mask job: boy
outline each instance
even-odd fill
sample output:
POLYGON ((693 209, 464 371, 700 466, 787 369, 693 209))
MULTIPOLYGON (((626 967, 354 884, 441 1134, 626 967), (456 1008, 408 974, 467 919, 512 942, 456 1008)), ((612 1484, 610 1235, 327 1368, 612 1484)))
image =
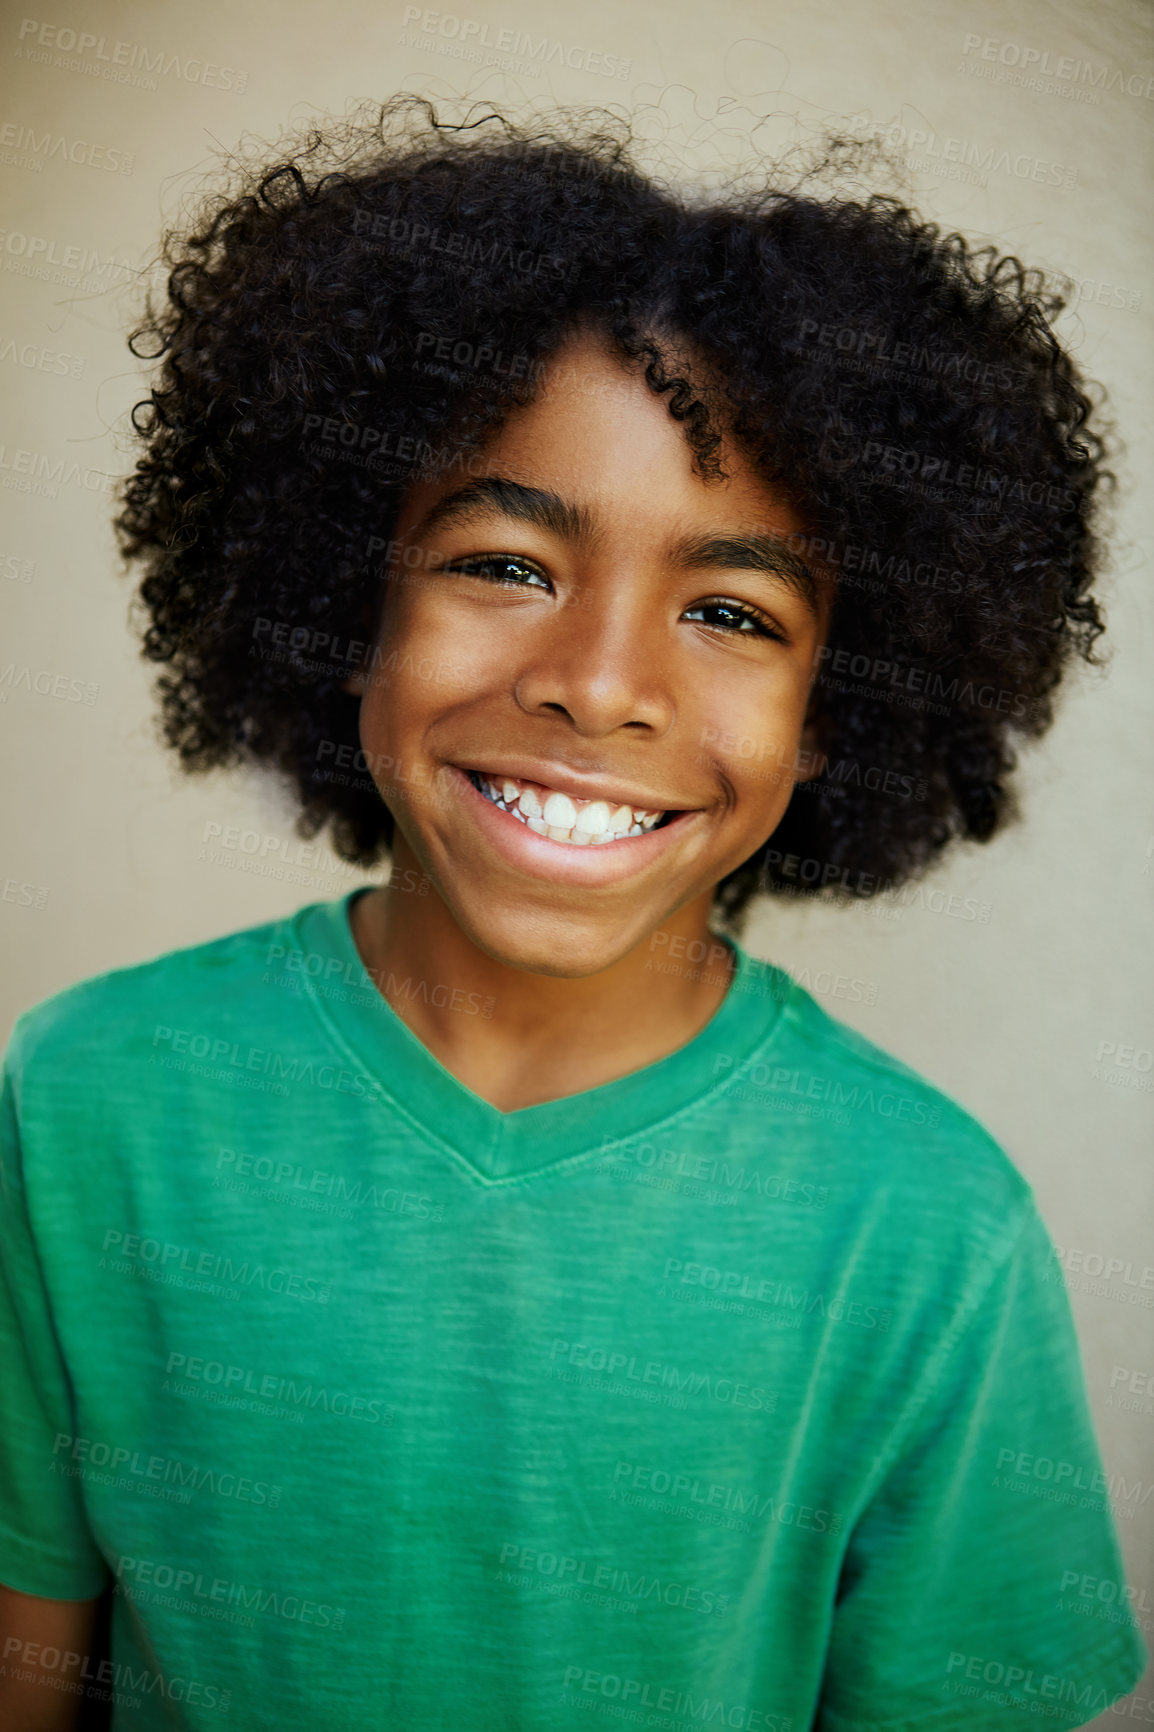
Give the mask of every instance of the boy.
POLYGON ((308 834, 327 820, 346 859, 392 858, 388 884, 71 988, 20 1018, 5 1064, 5 1409, 0 1534, 8 1724, 65 1727, 79 1689, 105 1687, 116 1727, 563 1728, 598 1713, 640 1724, 837 1732, 1084 1724, 1134 1685, 1144 1653, 1132 1620, 1100 1626, 1063 1609, 1063 1586, 1088 1574, 1126 1590, 1068 1308, 1030 1188, 981 1127, 926 1081, 842 1025, 731 936, 755 888, 869 894, 924 867, 956 834, 987 839, 1008 812, 1009 731, 1041 732, 1064 661, 1101 629, 1089 588, 1097 453, 1076 371, 1050 335, 1041 287, 1014 265, 991 268, 899 207, 770 194, 699 209, 646 182, 615 138, 453 134, 423 105, 396 105, 328 171, 320 139, 214 208, 170 257, 169 307, 150 321, 165 359, 122 523, 128 553, 145 560, 146 651, 160 662, 167 738, 193 769, 248 756, 295 778, 308 834), (92 1602, 115 1581, 111 1661, 84 1660, 92 1602), (832 674, 867 659, 873 686, 832 674))

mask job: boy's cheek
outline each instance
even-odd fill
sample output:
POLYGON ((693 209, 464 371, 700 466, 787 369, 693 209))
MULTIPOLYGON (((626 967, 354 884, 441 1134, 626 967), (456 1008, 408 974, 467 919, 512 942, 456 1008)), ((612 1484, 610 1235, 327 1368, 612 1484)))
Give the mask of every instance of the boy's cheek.
POLYGON ((802 727, 802 706, 785 698, 778 714, 767 716, 762 708, 715 714, 696 728, 697 762, 704 767, 712 765, 750 794, 764 789, 775 790, 803 778, 814 756, 812 730, 802 727))
POLYGON ((818 773, 819 754, 807 750, 800 726, 787 726, 779 732, 716 721, 699 729, 697 778, 702 786, 729 784, 735 798, 731 823, 736 840, 733 845, 740 854, 738 864, 766 842, 781 823, 793 794, 794 785, 818 773))
POLYGON ((709 748, 700 756, 703 783, 729 783, 735 797, 735 812, 750 832, 761 832, 754 839, 754 846, 779 822, 790 800, 795 782, 802 778, 798 766, 798 749, 790 739, 756 740, 750 736, 737 736, 736 747, 728 753, 709 748))

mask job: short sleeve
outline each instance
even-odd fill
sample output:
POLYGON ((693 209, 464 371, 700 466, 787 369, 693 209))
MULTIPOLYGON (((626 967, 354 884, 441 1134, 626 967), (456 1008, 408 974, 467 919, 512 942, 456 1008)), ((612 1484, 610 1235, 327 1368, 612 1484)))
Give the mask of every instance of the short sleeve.
POLYGON ((924 1396, 913 1407, 849 1541, 837 1596, 817 1727, 823 1732, 951 1732, 956 1728, 1082 1727, 1135 1687, 1145 1664, 1145 1647, 1129 1609, 1116 1528, 1089 1409, 1073 1317, 1049 1236, 1031 1196, 1012 1250, 932 1370, 924 1396), (1111 1586, 1086 1598, 1081 1591, 1085 1579, 1111 1586))
POLYGON ((0 1072, 0 1583, 27 1594, 60 1599, 87 1599, 103 1591, 109 1574, 88 1526, 79 1481, 60 1472, 56 1440, 76 1433, 70 1382, 58 1340, 26 1206, 17 1100, 19 1023, 0 1072))

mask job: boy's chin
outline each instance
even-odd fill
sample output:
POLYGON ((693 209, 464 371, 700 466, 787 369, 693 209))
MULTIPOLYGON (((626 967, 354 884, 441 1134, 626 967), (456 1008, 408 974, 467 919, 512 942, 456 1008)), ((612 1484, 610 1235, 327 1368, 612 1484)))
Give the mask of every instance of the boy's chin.
POLYGON ((457 914, 460 925, 475 945, 489 957, 511 969, 558 979, 580 979, 592 977, 615 965, 646 940, 650 927, 625 930, 602 921, 560 916, 537 920, 527 919, 524 911, 510 910, 503 918, 490 911, 476 920, 457 914))

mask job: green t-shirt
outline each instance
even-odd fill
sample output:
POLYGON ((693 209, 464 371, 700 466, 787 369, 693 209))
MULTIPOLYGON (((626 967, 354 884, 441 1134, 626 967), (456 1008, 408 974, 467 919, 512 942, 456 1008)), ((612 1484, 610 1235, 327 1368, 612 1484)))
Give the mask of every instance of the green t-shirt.
MULTIPOLYGON (((343 898, 59 992, 20 1018, 4 1061, 1 1299, 0 1581, 31 1594, 81 1599, 116 1577, 111 1660, 95 1683, 113 1692, 115 1728, 304 1728, 312 1732, 562 1732, 608 1719, 687 1732, 703 1726, 773 1732, 1080 1726, 1134 1686, 1145 1656, 1129 1601, 1061 1272, 1028 1185, 977 1122, 916 1074, 829 1016, 789 976, 741 951, 727 998, 699 1036, 658 1063, 579 1095, 502 1114, 441 1068, 362 969, 343 898)), ((461 1016, 491 1016, 491 1003, 447 984, 427 990, 461 1016)), ((426 987, 394 980, 389 993, 402 1005, 426 987)))

